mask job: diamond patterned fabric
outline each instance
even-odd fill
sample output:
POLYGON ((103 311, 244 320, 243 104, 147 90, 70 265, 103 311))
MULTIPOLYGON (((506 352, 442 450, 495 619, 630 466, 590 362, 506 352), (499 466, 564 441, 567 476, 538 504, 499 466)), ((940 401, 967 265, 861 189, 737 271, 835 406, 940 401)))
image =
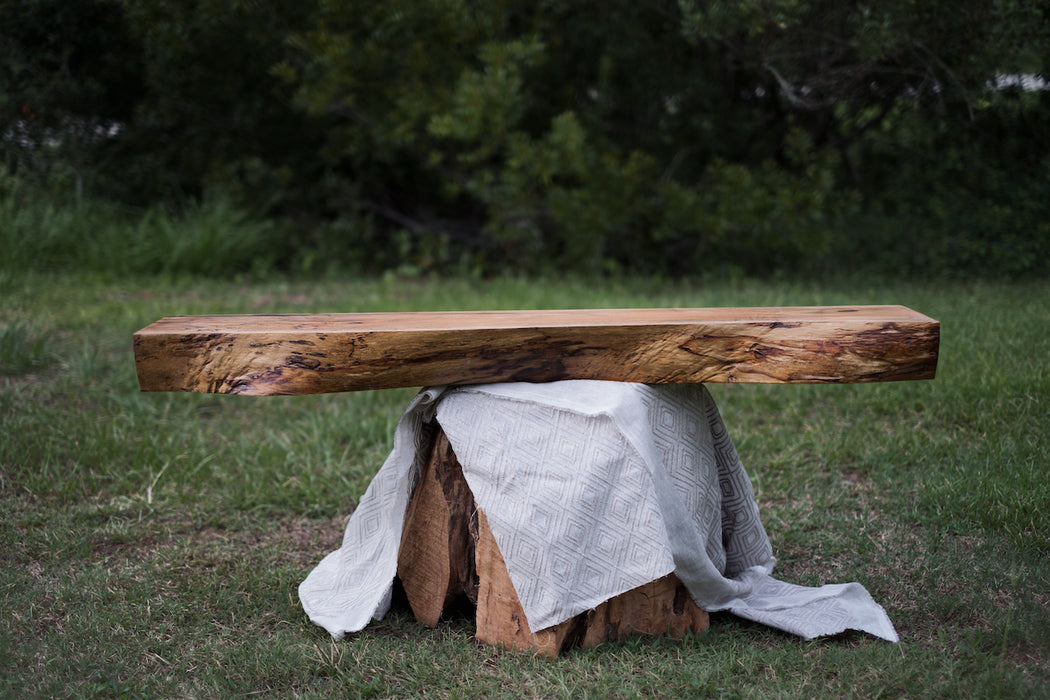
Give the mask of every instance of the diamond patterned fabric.
POLYGON ((341 548, 325 557, 300 586, 300 598, 309 617, 337 638, 360 629, 387 612, 405 511, 422 461, 428 423, 434 416, 447 435, 478 505, 485 513, 527 617, 534 631, 557 624, 631 589, 675 571, 700 607, 709 611, 723 610, 809 638, 857 629, 894 642, 898 637, 884 611, 857 582, 809 588, 778 581, 770 576, 775 562, 748 478, 709 392, 701 385, 651 385, 590 381, 566 381, 547 384, 514 383, 424 390, 410 403, 397 428, 394 448, 349 521, 341 548))

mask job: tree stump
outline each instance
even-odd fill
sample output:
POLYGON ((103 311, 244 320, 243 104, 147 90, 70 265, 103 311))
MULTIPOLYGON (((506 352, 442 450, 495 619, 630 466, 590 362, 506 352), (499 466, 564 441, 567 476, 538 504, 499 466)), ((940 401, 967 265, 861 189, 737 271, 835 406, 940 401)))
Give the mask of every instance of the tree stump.
POLYGON ((408 508, 398 555, 398 575, 415 616, 423 625, 435 627, 443 611, 460 596, 476 604, 478 587, 474 552, 478 529, 477 513, 473 497, 460 466, 444 433, 440 429, 434 439, 430 455, 421 473, 408 508))
POLYGON ((398 559, 398 575, 413 613, 421 624, 435 627, 444 611, 458 600, 468 600, 476 609, 476 639, 481 642, 553 657, 574 646, 590 647, 632 635, 668 635, 676 638, 708 629, 709 616, 694 603, 685 587, 673 573, 608 600, 598 607, 552 627, 534 631, 530 627, 484 513, 476 505, 456 457, 444 433, 438 428, 431 454, 424 467, 412 497, 406 517, 398 559))

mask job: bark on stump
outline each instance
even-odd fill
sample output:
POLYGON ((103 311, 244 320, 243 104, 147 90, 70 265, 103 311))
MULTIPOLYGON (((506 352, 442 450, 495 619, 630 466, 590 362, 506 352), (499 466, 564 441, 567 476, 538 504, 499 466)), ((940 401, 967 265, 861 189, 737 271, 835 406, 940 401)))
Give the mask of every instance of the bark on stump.
POLYGON ((408 508, 398 559, 398 575, 416 619, 426 626, 435 627, 445 609, 461 598, 476 606, 476 640, 520 651, 530 650, 550 657, 575 646, 589 647, 633 635, 667 635, 677 638, 709 628, 708 614, 695 604, 684 586, 673 573, 608 600, 596 608, 557 625, 537 631, 531 629, 485 516, 477 507, 455 455, 444 433, 438 428, 430 457, 426 462, 408 508))

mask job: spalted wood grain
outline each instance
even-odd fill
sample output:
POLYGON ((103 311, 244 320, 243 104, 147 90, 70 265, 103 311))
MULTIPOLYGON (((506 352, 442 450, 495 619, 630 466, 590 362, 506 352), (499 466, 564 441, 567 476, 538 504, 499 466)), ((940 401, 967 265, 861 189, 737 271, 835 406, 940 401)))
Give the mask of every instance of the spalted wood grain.
POLYGON ((302 394, 450 384, 591 379, 649 383, 741 382, 754 383, 834 383, 929 379, 935 375, 939 341, 939 323, 902 306, 812 307, 453 312, 166 317, 134 334, 134 347, 140 386, 145 391, 189 391, 257 395, 302 394))

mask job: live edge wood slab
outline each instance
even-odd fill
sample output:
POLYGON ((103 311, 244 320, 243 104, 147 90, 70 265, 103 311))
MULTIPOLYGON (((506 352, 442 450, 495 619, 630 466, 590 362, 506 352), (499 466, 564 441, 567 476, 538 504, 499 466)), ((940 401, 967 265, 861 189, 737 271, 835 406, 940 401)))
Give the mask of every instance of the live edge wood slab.
POLYGON ((939 342, 939 322, 902 306, 824 306, 810 307, 647 309, 187 316, 167 317, 134 334, 134 347, 140 387, 146 391, 186 391, 254 395, 293 395, 432 385, 592 379, 646 383, 842 383, 929 379, 935 375, 939 342))

